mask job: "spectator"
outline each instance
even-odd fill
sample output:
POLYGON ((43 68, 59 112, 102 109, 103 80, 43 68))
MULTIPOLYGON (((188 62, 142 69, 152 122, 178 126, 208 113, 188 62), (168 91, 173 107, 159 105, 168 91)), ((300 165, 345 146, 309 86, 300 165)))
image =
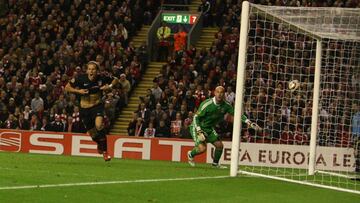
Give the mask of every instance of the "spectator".
POLYGON ((44 102, 42 98, 40 96, 39 92, 37 92, 36 91, 35 96, 31 101, 31 108, 35 114, 36 113, 41 118, 42 113, 44 109, 44 102))
POLYGON ((150 122, 148 126, 145 130, 144 133, 144 137, 147 138, 154 138, 155 136, 156 129, 154 128, 153 123, 150 122))
POLYGON ((156 132, 155 137, 170 137, 171 135, 170 129, 166 124, 165 126, 165 122, 164 120, 160 120, 159 125, 156 129, 156 132))
POLYGON ((16 116, 15 118, 13 114, 9 114, 9 116, 7 120, 5 122, 5 128, 8 129, 15 129, 19 126, 17 126, 17 121, 16 116))
POLYGON ((81 120, 80 119, 79 107, 78 106, 74 106, 73 112, 71 117, 72 117, 73 121, 72 119, 72 132, 75 132, 80 133, 85 131, 85 129, 81 120))
POLYGON ((126 46, 128 42, 128 32, 127 30, 121 22, 118 27, 115 23, 114 25, 114 29, 112 35, 115 37, 116 41, 120 41, 124 47, 125 46, 126 46))
POLYGON ((134 132, 134 136, 137 137, 143 136, 144 134, 145 128, 145 124, 142 118, 140 117, 138 117, 136 121, 134 132))
POLYGON ((57 132, 64 132, 65 128, 65 126, 61 120, 60 115, 56 115, 55 118, 56 119, 52 122, 51 123, 51 130, 57 132))
POLYGON ((41 130, 41 122, 39 120, 37 115, 36 114, 32 114, 31 116, 30 125, 30 130, 33 131, 37 131, 41 130))
POLYGON ((29 106, 25 106, 23 113, 24 117, 25 120, 29 120, 29 122, 32 114, 32 112, 29 106))
POLYGON ((183 125, 183 121, 181 117, 181 114, 180 113, 176 113, 176 119, 171 121, 171 127, 170 125, 171 133, 172 137, 178 137, 180 136, 180 132, 183 125))
POLYGON ((179 135, 180 138, 189 139, 191 139, 192 138, 189 130, 189 125, 190 125, 192 121, 191 121, 187 119, 184 121, 184 125, 181 128, 179 135))
POLYGON ((171 120, 175 120, 176 118, 177 112, 174 108, 174 105, 171 103, 169 103, 168 106, 168 108, 165 113, 167 114, 170 119, 171 120))
POLYGON ((129 136, 135 136, 135 132, 137 121, 139 117, 138 118, 138 114, 139 113, 135 112, 133 113, 133 117, 131 121, 129 122, 127 130, 129 136))
POLYGON ((45 115, 42 119, 42 125, 40 129, 42 131, 50 131, 54 130, 52 128, 52 126, 49 122, 47 117, 45 115))
POLYGON ((68 116, 67 119, 67 121, 64 126, 64 132, 74 132, 73 128, 74 124, 73 121, 74 121, 72 117, 70 116, 68 116))
POLYGON ((154 94, 155 102, 157 103, 159 102, 163 91, 159 86, 158 82, 156 80, 153 84, 153 88, 151 89, 153 96, 154 94))
POLYGON ((157 123, 163 118, 163 114, 165 114, 165 113, 162 109, 162 107, 160 103, 158 103, 157 105, 156 103, 156 108, 150 113, 155 116, 155 119, 157 123))
POLYGON ((125 105, 127 105, 128 101, 128 96, 130 92, 131 88, 131 86, 130 82, 126 79, 126 75, 124 73, 120 75, 119 83, 121 84, 121 87, 124 93, 125 99, 125 105))
POLYGON ((144 122, 148 122, 148 121, 150 117, 151 112, 148 108, 147 110, 145 103, 141 103, 139 106, 139 108, 137 112, 138 117, 139 117, 140 119, 141 117, 144 122))
POLYGON ((185 102, 187 106, 187 109, 190 111, 194 111, 196 106, 196 103, 195 98, 192 93, 191 90, 187 90, 189 91, 186 91, 185 99, 182 101, 186 101, 185 102))
POLYGON ((112 121, 115 119, 116 107, 119 97, 111 92, 109 92, 103 99, 105 103, 104 106, 105 110, 105 114, 107 115, 111 122, 112 121))
POLYGON ((24 118, 24 114, 22 112, 19 116, 18 120, 17 121, 17 129, 22 130, 28 130, 30 129, 30 125, 29 121, 24 118))
POLYGON ((360 109, 359 104, 354 104, 353 107, 355 113, 354 114, 352 120, 352 139, 354 144, 354 148, 356 161, 355 165, 355 169, 358 173, 360 170, 360 109))
POLYGON ((360 108, 358 104, 353 104, 353 108, 354 112, 352 119, 352 135, 354 140, 359 140, 360 138, 360 108))
POLYGON ((233 87, 229 86, 228 85, 227 90, 225 93, 225 100, 231 104, 232 105, 236 104, 235 103, 235 94, 232 90, 232 88, 233 87))
POLYGON ((160 61, 165 61, 167 58, 169 54, 170 39, 171 31, 170 27, 167 26, 166 22, 162 21, 164 22, 161 22, 161 26, 157 29, 158 47, 158 55, 157 60, 160 61))
POLYGON ((179 25, 178 28, 178 32, 174 34, 174 50, 177 55, 182 55, 182 53, 186 48, 187 33, 185 31, 183 26, 181 25, 179 25))
POLYGON ((156 105, 155 106, 156 102, 155 104, 155 98, 153 94, 152 95, 152 91, 151 89, 147 89, 147 93, 145 97, 143 98, 141 98, 144 103, 145 103, 147 108, 152 109, 154 109, 156 105))
POLYGON ((9 113, 10 114, 14 114, 15 112, 16 106, 15 99, 14 98, 10 98, 9 101, 7 108, 7 109, 9 113))

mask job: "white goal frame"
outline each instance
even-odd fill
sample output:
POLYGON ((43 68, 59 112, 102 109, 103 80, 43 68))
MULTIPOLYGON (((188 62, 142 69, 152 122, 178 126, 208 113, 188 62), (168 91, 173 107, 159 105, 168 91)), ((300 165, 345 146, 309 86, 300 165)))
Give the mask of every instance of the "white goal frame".
MULTIPOLYGON (((243 100, 244 96, 246 68, 246 61, 248 37, 250 6, 250 2, 244 1, 242 5, 241 24, 239 44, 239 51, 237 69, 236 96, 235 108, 231 154, 230 176, 234 177, 239 174, 252 175, 267 178, 308 185, 348 192, 360 194, 360 191, 358 191, 330 186, 307 182, 288 179, 280 177, 249 172, 247 171, 239 171, 239 155, 241 136, 242 123, 240 118, 244 112, 244 108, 243 100)), ((316 152, 316 144, 317 138, 319 106, 320 88, 321 63, 322 57, 322 37, 308 31, 289 22, 290 26, 299 29, 305 33, 310 34, 312 38, 316 39, 316 49, 315 68, 314 81, 313 98, 312 111, 311 134, 309 149, 309 156, 308 175, 314 175, 317 171, 315 170, 316 152)), ((271 17, 278 21, 278 16, 271 17)), ((286 22, 286 20, 281 19, 281 20, 286 22)))

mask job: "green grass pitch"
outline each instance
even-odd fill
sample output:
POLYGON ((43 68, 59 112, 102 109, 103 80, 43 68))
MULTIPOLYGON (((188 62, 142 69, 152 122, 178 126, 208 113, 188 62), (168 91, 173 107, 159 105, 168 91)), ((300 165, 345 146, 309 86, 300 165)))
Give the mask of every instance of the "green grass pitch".
POLYGON ((360 195, 320 188, 255 177, 239 176, 234 178, 228 177, 229 169, 215 169, 206 164, 199 164, 194 168, 185 163, 172 162, 114 159, 107 164, 101 158, 27 154, 0 152, 0 203, 29 202, 151 202, 273 202, 318 202, 335 203, 360 202, 360 195))

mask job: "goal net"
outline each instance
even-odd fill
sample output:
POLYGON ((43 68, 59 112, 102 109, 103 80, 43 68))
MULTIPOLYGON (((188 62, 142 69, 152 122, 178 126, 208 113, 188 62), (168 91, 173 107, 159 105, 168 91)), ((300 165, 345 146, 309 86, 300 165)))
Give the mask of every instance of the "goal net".
POLYGON ((254 5, 244 1, 241 23, 236 101, 235 110, 235 119, 239 118, 243 113, 260 126, 263 130, 255 132, 235 120, 233 137, 231 161, 231 175, 234 176, 239 173, 262 176, 358 193, 360 194, 359 170, 360 106, 360 9, 291 7, 277 7, 254 5), (299 88, 289 89, 289 81, 299 80, 299 88))

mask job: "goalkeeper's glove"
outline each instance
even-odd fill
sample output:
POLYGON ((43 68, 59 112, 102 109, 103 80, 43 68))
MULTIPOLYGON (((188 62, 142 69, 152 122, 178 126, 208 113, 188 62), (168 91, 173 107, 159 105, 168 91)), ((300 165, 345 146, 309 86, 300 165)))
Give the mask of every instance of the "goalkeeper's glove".
POLYGON ((261 131, 262 129, 257 123, 253 122, 248 119, 245 121, 249 128, 254 129, 256 131, 261 131))
POLYGON ((202 142, 206 140, 206 136, 204 131, 199 128, 201 127, 197 127, 196 131, 198 139, 198 140, 202 142))

